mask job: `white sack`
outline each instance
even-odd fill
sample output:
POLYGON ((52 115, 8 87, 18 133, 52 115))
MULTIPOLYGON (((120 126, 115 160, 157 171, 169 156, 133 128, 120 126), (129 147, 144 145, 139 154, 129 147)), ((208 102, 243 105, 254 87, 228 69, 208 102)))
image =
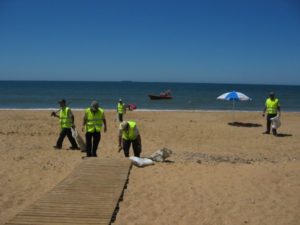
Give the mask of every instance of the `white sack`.
POLYGON ((78 133, 77 129, 75 128, 76 129, 71 128, 72 135, 75 140, 77 143, 81 151, 84 152, 86 151, 86 145, 83 139, 78 133))
POLYGON ((146 158, 142 158, 131 156, 133 157, 129 157, 129 158, 133 163, 135 166, 142 167, 150 165, 152 165, 155 163, 150 159, 146 158))
POLYGON ((164 162, 166 159, 167 158, 171 156, 172 154, 172 150, 165 148, 158 150, 151 155, 150 157, 153 161, 160 162, 164 162))
POLYGON ((272 129, 278 129, 281 125, 281 123, 279 115, 277 115, 277 116, 270 119, 271 121, 271 125, 272 129))

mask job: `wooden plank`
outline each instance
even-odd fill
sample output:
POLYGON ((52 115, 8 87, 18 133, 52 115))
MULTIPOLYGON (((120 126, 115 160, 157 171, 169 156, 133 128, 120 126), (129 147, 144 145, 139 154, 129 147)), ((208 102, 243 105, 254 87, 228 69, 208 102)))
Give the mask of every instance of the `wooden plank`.
POLYGON ((119 201, 126 185, 131 167, 131 162, 127 160, 90 158, 83 161, 74 171, 55 187, 32 205, 25 209, 4 225, 91 225, 108 225, 110 224, 119 201))

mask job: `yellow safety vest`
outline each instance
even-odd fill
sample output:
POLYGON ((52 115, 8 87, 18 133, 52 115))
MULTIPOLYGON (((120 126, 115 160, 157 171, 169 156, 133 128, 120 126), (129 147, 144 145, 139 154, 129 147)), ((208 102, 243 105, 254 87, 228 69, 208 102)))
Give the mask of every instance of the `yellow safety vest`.
POLYGON ((273 100, 272 101, 269 97, 266 101, 265 105, 267 110, 267 113, 270 114, 277 114, 277 110, 279 105, 279 100, 277 98, 273 100))
POLYGON ((60 124, 60 125, 62 129, 65 128, 71 128, 73 124, 72 122, 71 115, 69 113, 70 109, 69 107, 65 107, 61 109, 59 114, 60 124))
POLYGON ((132 121, 128 121, 129 127, 127 131, 123 130, 122 133, 122 138, 125 140, 131 140, 131 141, 136 139, 137 138, 135 130, 136 128, 136 122, 132 121))
POLYGON ((97 112, 92 112, 90 108, 88 108, 85 110, 87 122, 86 123, 86 131, 92 133, 96 132, 100 132, 102 127, 103 122, 104 110, 100 108, 99 108, 97 112))
POLYGON ((119 114, 123 114, 124 113, 124 109, 125 105, 124 103, 118 103, 117 110, 119 114))

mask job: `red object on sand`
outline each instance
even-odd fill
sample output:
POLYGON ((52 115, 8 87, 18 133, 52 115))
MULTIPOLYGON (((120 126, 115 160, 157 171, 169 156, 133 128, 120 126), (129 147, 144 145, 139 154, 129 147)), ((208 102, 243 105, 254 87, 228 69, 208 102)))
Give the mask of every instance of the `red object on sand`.
POLYGON ((135 110, 136 108, 137 110, 137 106, 135 104, 129 103, 128 105, 127 103, 127 108, 131 111, 135 110))

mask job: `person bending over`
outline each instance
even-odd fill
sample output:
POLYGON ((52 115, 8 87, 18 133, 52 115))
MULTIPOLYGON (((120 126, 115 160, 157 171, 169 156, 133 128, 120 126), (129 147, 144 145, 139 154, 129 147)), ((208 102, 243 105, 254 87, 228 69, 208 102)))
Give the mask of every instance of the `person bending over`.
POLYGON ((118 139, 119 147, 119 153, 123 148, 123 150, 125 157, 129 157, 129 150, 131 145, 131 143, 133 148, 134 156, 139 157, 142 150, 141 137, 135 121, 122 121, 124 122, 120 123, 119 130, 118 139))

